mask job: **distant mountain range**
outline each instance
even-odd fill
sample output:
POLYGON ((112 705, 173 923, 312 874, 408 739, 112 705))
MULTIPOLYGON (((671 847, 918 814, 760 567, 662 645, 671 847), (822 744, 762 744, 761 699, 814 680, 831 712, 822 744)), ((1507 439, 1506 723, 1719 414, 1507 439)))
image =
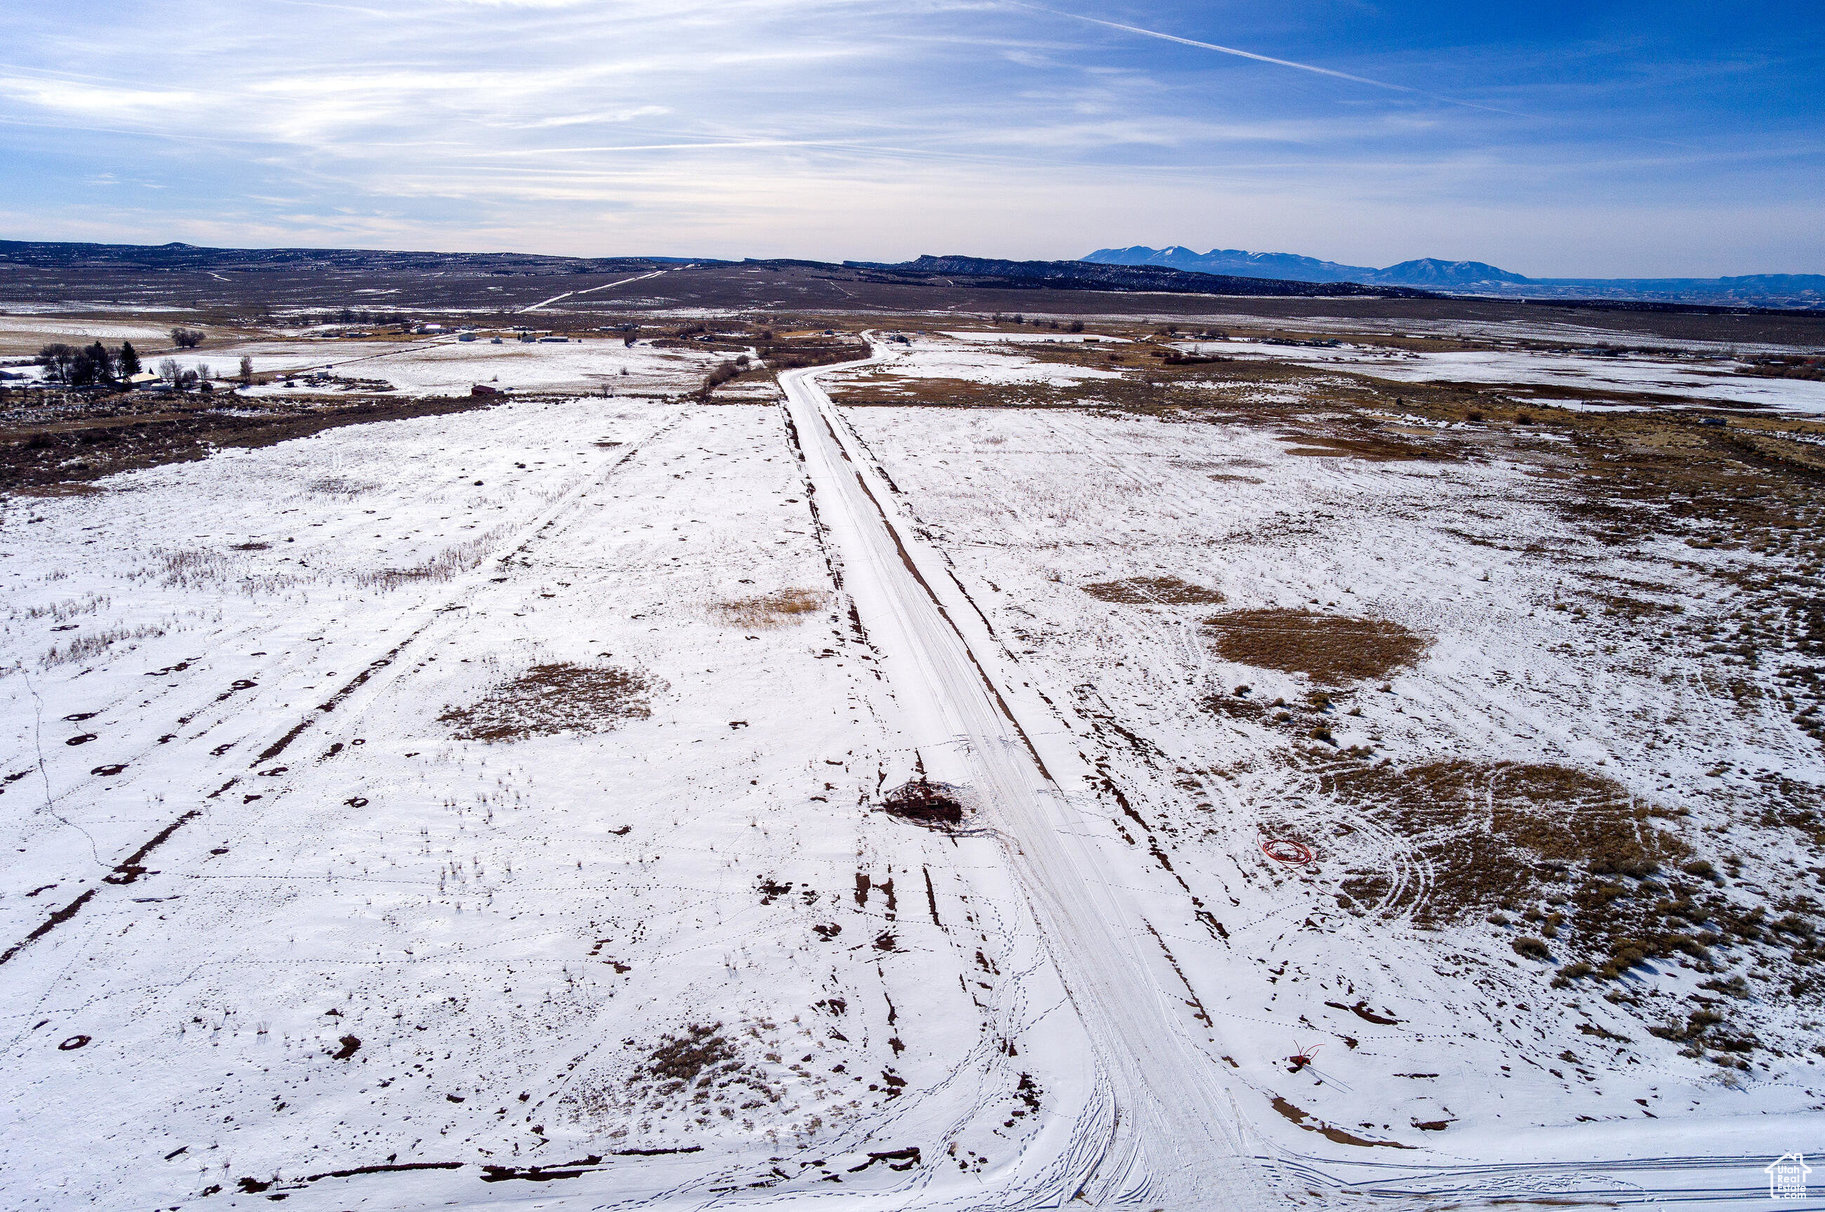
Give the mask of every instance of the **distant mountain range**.
POLYGON ((1379 283, 1329 282, 1181 269, 1173 266, 1118 262, 1064 261, 1019 261, 958 255, 927 255, 903 263, 844 262, 844 267, 875 276, 874 280, 939 280, 980 287, 1305 297, 1349 295, 1387 297, 1431 297, 1428 291, 1379 283))
POLYGON ((1766 274, 1706 279, 1531 279, 1480 261, 1411 260, 1381 268, 1343 264, 1295 254, 1216 249, 1202 254, 1179 245, 1166 248, 1134 246, 1094 251, 1082 259, 1093 264, 1157 267, 1230 276, 1271 278, 1319 283, 1347 283, 1516 298, 1581 298, 1722 305, 1825 308, 1825 275, 1766 274))

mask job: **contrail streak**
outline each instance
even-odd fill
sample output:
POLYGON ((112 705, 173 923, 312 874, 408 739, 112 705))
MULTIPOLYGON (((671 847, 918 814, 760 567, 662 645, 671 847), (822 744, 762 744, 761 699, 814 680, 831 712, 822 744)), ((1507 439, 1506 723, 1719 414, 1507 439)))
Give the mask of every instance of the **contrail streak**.
POLYGON ((1064 11, 1011 0, 1012 6, 1075 20, 1136 35, 1175 43, 1254 61, 1288 68, 1394 92, 1404 93, 1457 106, 1514 117, 1527 118, 1531 116, 1518 112, 1460 100, 1412 87, 1364 77, 1311 64, 1269 56, 1237 48, 1064 11))
MULTIPOLYGON (((1421 91, 1410 87, 1367 78, 1315 65, 1268 56, 1236 48, 1078 14, 1048 9, 1039 9, 1045 12, 1142 36, 1158 39, 1256 61, 1285 67, 1393 91, 1416 93, 1421 91)), ((1019 7, 1037 7, 1023 4, 1019 7)))

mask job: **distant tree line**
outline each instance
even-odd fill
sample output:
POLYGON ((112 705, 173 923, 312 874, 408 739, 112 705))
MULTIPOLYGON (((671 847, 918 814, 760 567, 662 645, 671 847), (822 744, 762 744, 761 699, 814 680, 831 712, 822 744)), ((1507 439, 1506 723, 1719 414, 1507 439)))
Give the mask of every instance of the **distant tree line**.
POLYGON ((383 326, 412 324, 412 318, 404 313, 363 310, 344 307, 338 310, 304 315, 300 317, 305 326, 340 324, 361 324, 383 326))
MULTIPOLYGON (((1029 322, 1023 314, 1008 314, 996 313, 991 316, 991 323, 1021 325, 1029 322)), ((1037 318, 1029 321, 1035 327, 1042 327, 1058 330, 1062 327, 1057 321, 1037 318)), ((1066 327, 1069 332, 1080 333, 1084 331, 1084 323, 1079 320, 1073 320, 1066 327)))

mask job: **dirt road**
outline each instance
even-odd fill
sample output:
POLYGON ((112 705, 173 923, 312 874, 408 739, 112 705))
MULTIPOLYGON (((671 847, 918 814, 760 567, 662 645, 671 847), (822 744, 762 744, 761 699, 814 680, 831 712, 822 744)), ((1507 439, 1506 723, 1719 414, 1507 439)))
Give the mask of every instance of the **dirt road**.
POLYGON ((1213 1073, 1213 1061, 1191 1037, 1183 1000, 1166 994, 1165 955, 1149 942, 1146 924, 1107 870, 1096 839, 1085 834, 1070 802, 1084 795, 1085 770, 1051 768, 1031 746, 1032 733, 1057 729, 1054 720, 1020 721, 1018 699, 992 679, 992 655, 977 650, 985 638, 976 612, 936 555, 911 535, 817 378, 828 368, 780 375, 824 521, 842 561, 844 581, 901 708, 908 737, 931 777, 970 788, 990 826, 1005 837, 1010 862, 1112 1090, 1114 1117, 1082 1117, 1070 1143, 1081 1191, 1094 1202, 1143 1199, 1149 1206, 1206 1207, 1217 1192, 1228 1209, 1264 1205, 1267 1186, 1242 1143, 1237 1114, 1213 1073))

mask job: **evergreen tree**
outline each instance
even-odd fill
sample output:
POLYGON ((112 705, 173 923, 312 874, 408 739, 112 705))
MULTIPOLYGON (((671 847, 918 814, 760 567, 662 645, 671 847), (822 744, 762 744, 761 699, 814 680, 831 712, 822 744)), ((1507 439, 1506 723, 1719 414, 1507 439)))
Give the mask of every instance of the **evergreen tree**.
POLYGON ((114 357, 98 338, 85 352, 88 360, 93 367, 96 381, 104 382, 113 380, 117 371, 114 357))
POLYGON ((129 341, 123 343, 117 357, 117 366, 119 376, 124 379, 140 373, 142 368, 139 356, 129 341))

